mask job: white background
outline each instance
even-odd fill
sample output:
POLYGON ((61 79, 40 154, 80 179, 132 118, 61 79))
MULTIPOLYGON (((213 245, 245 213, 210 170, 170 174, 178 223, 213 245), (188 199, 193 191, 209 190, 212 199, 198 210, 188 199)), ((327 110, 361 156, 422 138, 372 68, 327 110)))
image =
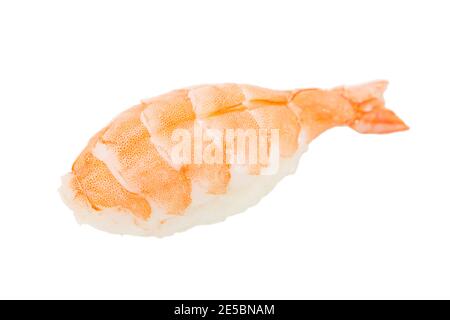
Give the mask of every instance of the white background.
POLYGON ((270 298, 450 298, 450 222, 449 189, 450 86, 449 12, 448 1, 85 1, 42 1, 1 1, 0 6, 0 98, 1 116, 0 298, 270 298), (202 83, 233 82, 253 84, 278 89, 318 86, 325 87, 370 81, 383 78, 391 81, 386 96, 388 105, 412 128, 408 132, 379 136, 361 135, 347 128, 333 129, 314 141, 300 163, 298 172, 282 181, 273 192, 248 211, 217 225, 201 227, 164 239, 113 236, 78 224, 57 193, 60 181, 90 137, 118 113, 143 99, 177 88, 202 83))

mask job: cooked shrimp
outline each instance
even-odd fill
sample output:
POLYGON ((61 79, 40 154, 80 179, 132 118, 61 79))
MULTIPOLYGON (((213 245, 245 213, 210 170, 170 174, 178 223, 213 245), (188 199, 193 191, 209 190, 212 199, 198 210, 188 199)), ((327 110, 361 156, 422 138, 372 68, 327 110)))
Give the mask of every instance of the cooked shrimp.
POLYGON ((347 126, 361 133, 389 133, 408 129, 404 122, 384 106, 383 93, 388 85, 385 80, 352 87, 338 87, 330 90, 306 89, 281 91, 246 85, 230 84, 206 85, 178 90, 143 101, 120 115, 93 137, 72 167, 72 172, 64 177, 61 193, 68 206, 72 208, 78 221, 112 233, 143 235, 166 236, 199 224, 218 222, 255 204, 285 176, 294 172, 300 156, 310 142, 324 131, 337 126, 347 126), (176 160, 175 151, 179 152, 181 161, 176 160))

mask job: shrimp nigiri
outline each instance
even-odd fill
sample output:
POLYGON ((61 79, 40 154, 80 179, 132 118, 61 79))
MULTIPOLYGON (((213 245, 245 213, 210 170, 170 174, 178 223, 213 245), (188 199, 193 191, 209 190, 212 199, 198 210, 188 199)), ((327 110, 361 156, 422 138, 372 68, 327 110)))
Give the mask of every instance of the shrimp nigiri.
POLYGON ((389 133, 408 129, 407 125, 384 105, 383 95, 388 82, 379 81, 357 86, 339 87, 330 90, 306 89, 279 91, 249 85, 231 84, 205 85, 177 90, 146 100, 122 113, 93 137, 72 166, 72 171, 62 178, 61 195, 68 206, 73 210, 78 221, 112 233, 163 237, 202 224, 219 222, 254 205, 284 177, 295 172, 300 157, 310 142, 326 130, 338 126, 347 126, 361 133, 389 133))

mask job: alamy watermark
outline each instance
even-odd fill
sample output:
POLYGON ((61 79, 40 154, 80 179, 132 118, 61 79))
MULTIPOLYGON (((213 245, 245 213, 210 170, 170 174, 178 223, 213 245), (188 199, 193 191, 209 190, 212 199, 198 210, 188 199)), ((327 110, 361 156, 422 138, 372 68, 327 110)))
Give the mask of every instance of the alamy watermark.
POLYGON ((261 169, 261 174, 273 174, 278 171, 280 155, 279 139, 279 129, 245 129, 237 128, 215 129, 205 129, 197 125, 192 129, 184 129, 180 128, 173 130, 171 138, 173 145, 171 149, 170 155, 172 163, 178 166, 192 164, 225 164, 257 167, 261 169))

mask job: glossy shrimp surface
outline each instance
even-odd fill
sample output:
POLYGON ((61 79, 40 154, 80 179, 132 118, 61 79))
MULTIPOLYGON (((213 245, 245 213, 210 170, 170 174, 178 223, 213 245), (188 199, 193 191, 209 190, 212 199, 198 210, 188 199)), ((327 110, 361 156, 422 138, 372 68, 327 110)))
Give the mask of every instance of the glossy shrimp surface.
MULTIPOLYGON (((336 126, 348 126, 361 133, 388 133, 407 129, 406 125, 391 111, 385 108, 382 96, 387 84, 384 80, 359 86, 334 88, 330 90, 306 89, 279 91, 248 85, 229 84, 205 85, 173 91, 155 98, 147 99, 116 117, 113 121, 93 137, 73 165, 68 184, 73 193, 73 201, 85 205, 92 214, 113 208, 131 214, 137 218, 145 220, 151 219, 154 209, 169 215, 182 215, 193 202, 195 191, 200 189, 209 196, 219 196, 227 193, 233 176, 233 165, 225 161, 221 163, 202 163, 194 160, 194 151, 190 156, 192 161, 176 164, 172 162, 170 155, 176 143, 173 138, 174 132, 181 129, 193 135, 196 128, 218 130, 279 130, 279 158, 286 159, 293 157, 299 149, 326 130, 336 126), (307 137, 301 141, 300 136, 307 137)), ((266 165, 257 163, 244 165, 247 175, 259 176, 266 165)), ((214 153, 227 153, 218 141, 209 145, 201 145, 202 150, 214 153)))

